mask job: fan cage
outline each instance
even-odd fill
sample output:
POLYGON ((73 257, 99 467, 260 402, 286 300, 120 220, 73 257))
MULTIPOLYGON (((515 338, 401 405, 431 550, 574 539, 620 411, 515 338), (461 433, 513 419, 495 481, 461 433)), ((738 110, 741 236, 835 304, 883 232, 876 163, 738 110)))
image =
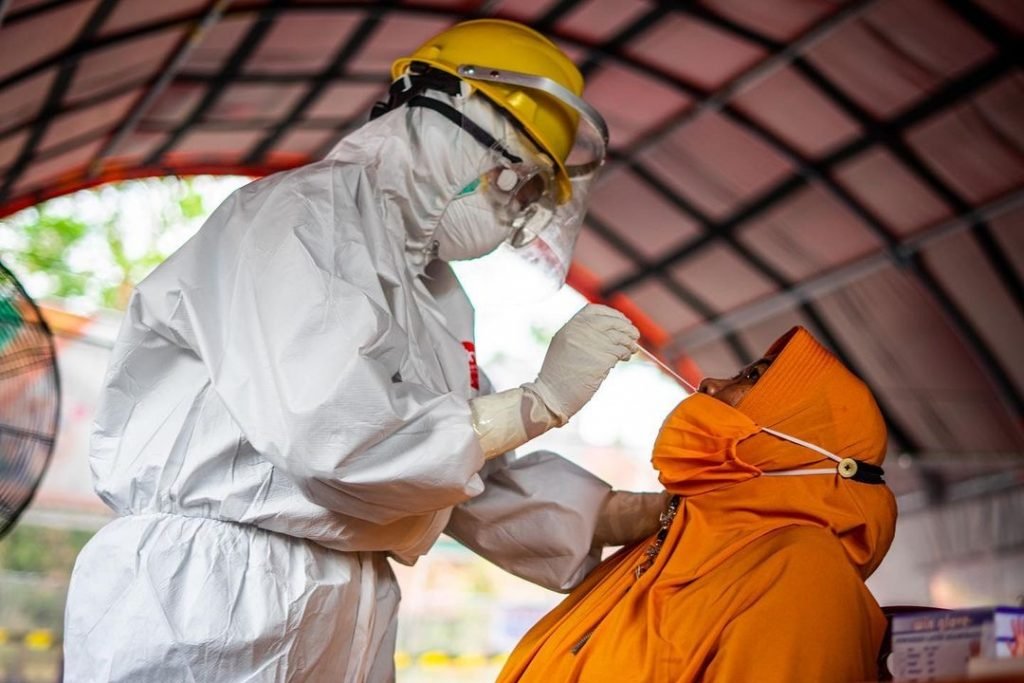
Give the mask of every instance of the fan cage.
POLYGON ((61 390, 53 335, 38 307, 11 272, 0 262, 0 539, 8 532, 33 499, 52 457, 59 421, 61 390))

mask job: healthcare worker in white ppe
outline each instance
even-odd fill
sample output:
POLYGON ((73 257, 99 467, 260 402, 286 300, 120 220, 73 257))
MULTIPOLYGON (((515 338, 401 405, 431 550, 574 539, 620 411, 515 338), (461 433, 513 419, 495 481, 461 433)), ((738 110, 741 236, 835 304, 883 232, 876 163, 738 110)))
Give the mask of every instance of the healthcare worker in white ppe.
POLYGON ((570 590, 599 561, 601 546, 626 543, 656 531, 663 496, 618 491, 561 457, 543 451, 515 459, 509 452, 546 430, 562 425, 590 399, 612 366, 637 350, 637 329, 610 307, 586 306, 555 335, 536 380, 493 394, 474 364, 472 307, 446 262, 481 257, 506 242, 556 276, 564 276, 591 182, 604 157, 607 132, 599 115, 581 99, 582 77, 568 58, 540 34, 510 21, 478 20, 453 26, 394 64, 389 100, 320 162, 253 182, 219 206, 202 230, 136 288, 115 348, 90 449, 96 491, 119 516, 93 538, 78 557, 67 602, 65 633, 66 681, 391 681, 399 592, 388 560, 412 564, 444 531, 508 571, 555 590, 570 590))

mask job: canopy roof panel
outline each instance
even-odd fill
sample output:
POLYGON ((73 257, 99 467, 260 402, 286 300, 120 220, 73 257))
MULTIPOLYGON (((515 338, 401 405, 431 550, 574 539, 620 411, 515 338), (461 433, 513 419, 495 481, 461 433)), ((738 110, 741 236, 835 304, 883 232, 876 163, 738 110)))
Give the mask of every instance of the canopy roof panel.
POLYGON ((877 389, 896 451, 930 457, 1024 453, 1024 71, 1024 4, 999 0, 707 0, 687 4, 633 0, 555 0, 359 2, 300 0, 174 0, 11 0, 0 9, 0 121, 0 216, 76 188, 120 178, 166 173, 268 173, 318 159, 347 131, 361 124, 385 90, 390 62, 455 20, 490 15, 525 20, 554 38, 578 62, 588 81, 586 95, 609 119, 613 150, 580 240, 571 282, 588 296, 624 308, 641 323, 647 344, 686 373, 731 373, 792 324, 806 325, 877 389))

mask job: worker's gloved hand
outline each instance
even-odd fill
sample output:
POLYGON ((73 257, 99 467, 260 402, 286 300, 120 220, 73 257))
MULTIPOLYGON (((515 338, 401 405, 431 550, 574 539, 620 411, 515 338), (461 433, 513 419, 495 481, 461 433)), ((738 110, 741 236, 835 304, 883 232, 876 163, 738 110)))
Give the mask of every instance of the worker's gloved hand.
POLYGON ((637 348, 638 331, 621 313, 609 307, 591 304, 584 307, 555 334, 537 379, 514 389, 475 398, 470 401, 474 428, 486 458, 490 458, 512 450, 550 429, 562 425, 590 399, 612 367, 621 360, 627 359, 637 348))
POLYGON ((628 359, 638 348, 639 331, 620 311, 603 305, 588 304, 579 311, 554 335, 536 380, 522 386, 537 395, 562 424, 583 407, 592 397, 613 366, 620 361, 628 359))
POLYGON ((660 528, 660 513, 664 512, 672 495, 666 491, 658 493, 642 493, 614 490, 609 493, 600 511, 594 533, 593 544, 598 547, 627 545, 651 536, 660 528))

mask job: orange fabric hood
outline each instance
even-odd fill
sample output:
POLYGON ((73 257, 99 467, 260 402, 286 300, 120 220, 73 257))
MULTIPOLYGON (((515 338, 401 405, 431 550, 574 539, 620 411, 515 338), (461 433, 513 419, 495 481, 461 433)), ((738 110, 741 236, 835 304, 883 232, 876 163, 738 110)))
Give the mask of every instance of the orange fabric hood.
POLYGON ((887 445, 885 422, 868 388, 803 328, 797 327, 784 334, 765 355, 777 355, 771 366, 735 408, 701 393, 686 399, 668 416, 656 441, 652 460, 667 490, 684 495, 690 512, 700 512, 699 520, 688 523, 686 546, 693 578, 727 558, 736 548, 774 529, 793 524, 828 527, 843 544, 849 557, 865 579, 879 565, 893 539, 896 514, 895 500, 887 486, 855 482, 836 476, 763 476, 772 473, 810 468, 835 469, 834 463, 817 452, 760 431, 763 426, 809 442, 838 455, 877 465, 883 461, 887 445))

